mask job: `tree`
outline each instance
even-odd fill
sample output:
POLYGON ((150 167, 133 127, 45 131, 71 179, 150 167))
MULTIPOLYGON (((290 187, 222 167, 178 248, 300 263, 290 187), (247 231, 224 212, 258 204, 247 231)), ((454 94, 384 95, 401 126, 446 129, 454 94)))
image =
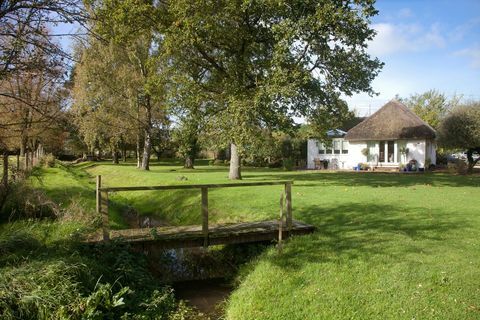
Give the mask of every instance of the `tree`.
POLYGON ((41 52, 41 55, 60 55, 67 59, 70 58, 68 54, 64 52, 57 42, 53 41, 47 34, 48 27, 54 24, 61 23, 71 23, 76 22, 83 24, 89 18, 83 8, 81 0, 20 0, 8 1, 1 0, 0 5, 0 79, 4 78, 10 73, 14 71, 26 71, 38 68, 35 52, 41 52))
MULTIPOLYGON (((50 150, 58 149, 56 144, 62 144, 62 130, 58 123, 63 115, 62 110, 65 105, 67 94, 64 84, 64 66, 60 56, 52 53, 46 54, 43 50, 37 49, 32 52, 32 57, 36 62, 36 67, 28 70, 12 70, 7 76, 0 80, 0 128, 0 141, 10 150, 19 150, 20 156, 24 156, 27 150, 31 152, 35 151, 39 145, 48 146, 50 150)), ((27 160, 26 166, 30 165, 27 160)))
POLYGON ((459 103, 459 97, 455 96, 451 99, 449 101, 445 95, 436 90, 430 90, 420 94, 411 95, 408 99, 399 99, 418 116, 433 128, 438 130, 440 123, 450 110, 459 103))
POLYGON ((196 84, 211 95, 216 107, 214 114, 217 127, 231 144, 230 179, 240 179, 240 159, 246 147, 259 137, 258 132, 265 128, 273 130, 291 127, 293 123, 293 116, 310 116, 315 112, 323 112, 323 106, 329 106, 331 115, 343 113, 344 109, 338 107, 341 93, 348 95, 358 92, 373 92, 370 84, 383 64, 377 59, 373 59, 366 53, 367 41, 371 40, 376 32, 369 26, 371 17, 377 13, 371 1, 313 1, 236 1, 180 0, 168 3, 164 20, 166 24, 164 45, 171 62, 178 72, 188 73, 192 66, 201 70, 199 78, 184 78, 196 84))
POLYGON ((440 124, 438 134, 439 132, 439 141, 441 145, 447 148, 467 150, 467 156, 469 172, 472 172, 475 165, 480 159, 480 101, 473 101, 454 108, 440 124), (474 158, 475 151, 478 155, 474 158))
POLYGON ((151 1, 143 0, 108 0, 96 1, 86 1, 88 9, 95 15, 96 19, 92 29, 99 38, 103 45, 115 48, 111 53, 116 57, 113 61, 111 78, 103 80, 108 82, 115 81, 121 83, 126 86, 126 91, 117 91, 117 94, 126 95, 130 105, 136 107, 137 113, 136 122, 138 126, 137 145, 137 156, 140 161, 139 167, 144 170, 149 170, 149 166, 152 149, 152 132, 155 120, 165 116, 165 82, 162 76, 162 66, 159 58, 162 47, 162 36, 155 32, 153 28, 156 24, 156 9, 151 1), (140 141, 143 135, 143 153, 140 158, 140 141), (120 74, 115 72, 119 67, 124 71, 120 74))

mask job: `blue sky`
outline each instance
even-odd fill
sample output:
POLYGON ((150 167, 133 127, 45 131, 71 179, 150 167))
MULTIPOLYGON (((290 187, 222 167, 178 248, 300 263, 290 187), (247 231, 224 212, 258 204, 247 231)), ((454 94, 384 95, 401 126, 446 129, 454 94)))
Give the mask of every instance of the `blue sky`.
POLYGON ((397 94, 404 98, 416 93, 421 93, 430 89, 436 89, 448 96, 456 94, 463 95, 465 99, 480 99, 480 0, 434 1, 425 1, 415 0, 409 1, 379 0, 376 5, 379 13, 372 21, 372 26, 377 32, 377 36, 369 45, 368 51, 385 63, 383 70, 373 83, 373 88, 381 95, 374 97, 362 94, 347 99, 351 108, 357 109, 362 116, 374 111, 397 94))
MULTIPOLYGON (((372 19, 372 27, 379 33, 369 45, 368 52, 385 63, 383 70, 373 83, 373 88, 380 96, 371 97, 365 94, 360 94, 346 98, 351 109, 356 109, 360 115, 368 115, 398 94, 402 97, 407 97, 412 94, 425 92, 430 89, 436 89, 450 97, 456 94, 463 95, 465 99, 480 99, 480 0, 378 0, 376 6, 380 13, 372 19)), ((54 33, 74 33, 76 26, 62 25, 54 28, 54 33)), ((63 38, 61 42, 65 46, 69 46, 69 38, 63 38)))

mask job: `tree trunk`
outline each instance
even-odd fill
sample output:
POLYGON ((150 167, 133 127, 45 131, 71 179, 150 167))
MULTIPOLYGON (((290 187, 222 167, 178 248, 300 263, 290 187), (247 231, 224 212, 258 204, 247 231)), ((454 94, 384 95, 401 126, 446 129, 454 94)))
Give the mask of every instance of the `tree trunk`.
POLYGON ((184 167, 186 169, 194 169, 194 159, 191 155, 187 155, 185 158, 184 167))
POLYGON ((477 148, 473 149, 473 148, 467 150, 468 169, 469 174, 470 173, 472 173, 474 168, 476 164, 480 159, 480 157, 476 159, 473 158, 473 153, 475 152, 479 152, 480 154, 480 148, 477 148))
POLYGON ((150 129, 146 129, 145 132, 144 148, 143 153, 141 165, 141 169, 144 170, 149 170, 149 165, 151 153, 151 134, 150 129))
POLYGON ((9 167, 8 154, 9 156, 8 151, 4 151, 3 156, 3 173, 2 177, 1 184, 2 189, 6 192, 6 191, 8 187, 8 171, 9 167))
POLYGON ((24 134, 22 132, 20 147, 20 156, 24 158, 27 148, 28 137, 24 134))
POLYGON ((24 162, 25 170, 27 171, 29 168, 29 152, 27 151, 25 151, 24 156, 24 162))
POLYGON ((152 147, 151 142, 152 120, 152 115, 151 111, 150 98, 146 97, 145 105, 146 117, 146 124, 144 130, 145 137, 144 142, 144 148, 142 161, 141 168, 143 170, 149 170, 149 165, 152 147))
POLYGON ((7 196, 8 190, 8 151, 4 151, 3 156, 3 174, 2 179, 0 185, 0 211, 1 211, 5 202, 7 196))
POLYGON ((234 180, 238 180, 242 179, 241 176, 241 159, 239 155, 237 146, 236 145, 232 143, 231 145, 230 160, 230 164, 229 179, 234 180))
POLYGON ((141 149, 141 141, 140 134, 141 133, 137 134, 136 149, 135 155, 136 155, 137 164, 137 168, 140 168, 141 166, 141 153, 140 155, 141 149))
POLYGON ((112 154, 112 160, 113 164, 119 164, 119 158, 118 153, 116 149, 113 149, 112 154))

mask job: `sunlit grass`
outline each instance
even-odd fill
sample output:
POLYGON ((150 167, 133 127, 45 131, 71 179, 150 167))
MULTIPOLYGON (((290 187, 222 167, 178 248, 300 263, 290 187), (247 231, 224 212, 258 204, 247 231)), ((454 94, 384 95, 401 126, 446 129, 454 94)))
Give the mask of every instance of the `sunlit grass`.
MULTIPOLYGON (((239 280, 239 286, 227 304, 227 318, 235 319, 478 319, 480 315, 480 241, 478 235, 480 229, 479 198, 480 177, 429 173, 419 175, 341 172, 287 172, 278 170, 245 168, 243 172, 244 181, 294 180, 293 197, 294 218, 313 224, 318 229, 314 234, 289 240, 280 256, 274 247, 245 268, 239 280)), ((199 166, 194 170, 181 169, 181 164, 165 162, 153 165, 150 172, 139 171, 131 164, 116 166, 105 163, 81 165, 89 175, 79 176, 78 172, 67 182, 62 174, 56 175, 56 183, 44 181, 43 186, 54 196, 67 199, 69 194, 77 194, 94 200, 94 177, 101 174, 105 186, 130 186, 176 184, 220 183, 227 182, 228 167, 199 166), (81 192, 74 191, 80 186, 86 190, 81 192)), ((131 206, 141 215, 152 215, 170 224, 200 224, 200 191, 188 191, 159 191, 115 193, 111 198, 114 205, 112 223, 116 227, 122 227, 121 218, 122 207, 131 206)), ((211 221, 219 222, 270 219, 278 216, 281 185, 267 187, 216 189, 210 191, 211 221)))

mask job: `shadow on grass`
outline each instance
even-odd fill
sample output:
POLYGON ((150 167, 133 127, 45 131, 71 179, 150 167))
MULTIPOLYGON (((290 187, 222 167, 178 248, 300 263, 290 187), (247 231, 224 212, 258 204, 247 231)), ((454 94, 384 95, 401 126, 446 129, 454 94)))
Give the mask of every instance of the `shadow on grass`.
POLYGON ((271 263, 286 269, 296 270, 306 263, 319 263, 331 261, 352 260, 366 260, 375 259, 381 256, 389 256, 401 261, 407 253, 417 253, 428 254, 428 247, 425 243, 444 241, 450 232, 466 226, 465 222, 444 212, 435 212, 435 216, 424 212, 425 208, 401 207, 385 205, 351 203, 332 207, 307 207, 296 212, 298 218, 305 222, 316 226, 316 232, 308 236, 295 238, 281 256, 275 255, 270 258, 271 263))
POLYGON ((194 189, 189 189, 185 190, 148 191, 132 192, 119 192, 110 194, 110 202, 119 210, 133 210, 140 216, 145 217, 149 216, 160 221, 163 225, 192 224, 201 224, 200 203, 200 190, 194 189))
POLYGON ((298 172, 300 173, 289 172, 272 174, 270 172, 266 174, 244 174, 244 178, 250 179, 277 180, 312 181, 317 181, 324 184, 346 186, 368 186, 391 187, 400 187, 411 186, 421 184, 427 184, 435 186, 464 187, 465 186, 476 187, 480 186, 480 179, 475 176, 462 176, 439 173, 411 174, 391 173, 372 173, 340 172, 298 172))

